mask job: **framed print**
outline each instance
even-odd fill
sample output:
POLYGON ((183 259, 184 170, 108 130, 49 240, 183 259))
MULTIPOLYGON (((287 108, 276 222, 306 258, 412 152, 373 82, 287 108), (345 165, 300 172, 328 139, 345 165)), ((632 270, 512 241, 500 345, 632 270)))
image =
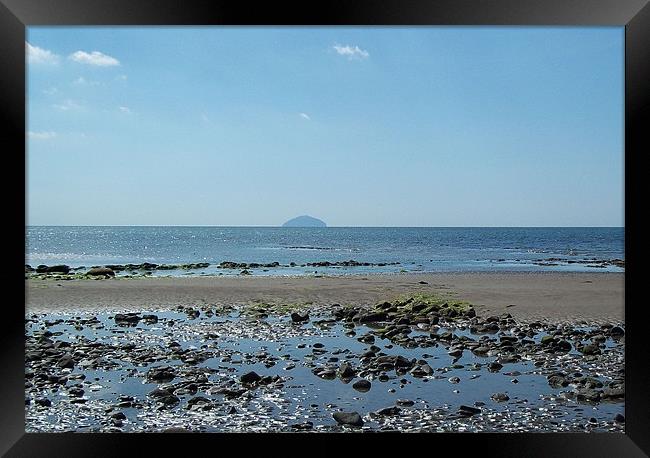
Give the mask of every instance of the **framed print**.
POLYGON ((287 440, 312 448, 320 441, 426 448, 442 442, 459 450, 507 456, 648 456, 647 340, 641 302, 630 295, 630 278, 638 278, 633 232, 640 157, 645 150, 650 7, 643 1, 459 1, 278 3, 77 1, 1 0, 2 109, 12 176, 24 185, 24 201, 11 196, 10 236, 22 231, 24 250, 12 242, 7 284, 18 290, 18 270, 24 268, 24 290, 4 306, 1 450, 8 456, 112 456, 129 447, 185 450, 188 444, 210 447, 251 439, 263 447, 287 447, 287 440))

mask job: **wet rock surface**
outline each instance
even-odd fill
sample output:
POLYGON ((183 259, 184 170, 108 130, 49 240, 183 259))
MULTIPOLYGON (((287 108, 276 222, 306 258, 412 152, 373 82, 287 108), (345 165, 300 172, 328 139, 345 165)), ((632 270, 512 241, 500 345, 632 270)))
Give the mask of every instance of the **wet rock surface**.
POLYGON ((587 326, 571 324, 553 325, 540 322, 518 323, 508 314, 480 317, 470 305, 445 299, 415 296, 364 308, 334 305, 309 309, 309 320, 297 320, 284 309, 216 306, 182 307, 172 311, 150 310, 139 313, 45 314, 26 316, 25 401, 26 432, 233 431, 491 431, 495 432, 544 431, 624 431, 624 365, 625 333, 623 323, 587 326))

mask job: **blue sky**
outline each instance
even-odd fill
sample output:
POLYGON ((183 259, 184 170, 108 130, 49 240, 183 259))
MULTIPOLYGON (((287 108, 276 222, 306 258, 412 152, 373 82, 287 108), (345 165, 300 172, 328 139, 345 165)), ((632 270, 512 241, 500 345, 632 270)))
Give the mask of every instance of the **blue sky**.
POLYGON ((569 28, 525 27, 298 28, 210 27, 149 28, 29 27, 27 35, 27 203, 28 225, 278 225, 297 215, 310 214, 334 226, 622 226, 624 201, 624 29, 620 27, 569 28))

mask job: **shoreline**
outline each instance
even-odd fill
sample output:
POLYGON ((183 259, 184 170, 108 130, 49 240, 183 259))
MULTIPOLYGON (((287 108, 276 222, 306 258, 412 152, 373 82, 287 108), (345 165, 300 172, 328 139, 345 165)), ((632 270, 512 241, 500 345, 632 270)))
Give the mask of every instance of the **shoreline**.
POLYGON ((422 272, 308 276, 222 276, 144 277, 95 280, 91 279, 62 280, 58 279, 26 279, 26 314, 79 312, 164 310, 182 306, 306 303, 312 308, 333 304, 371 306, 382 300, 390 300, 400 295, 418 293, 450 294, 454 298, 472 303, 479 315, 499 315, 507 312, 520 321, 579 322, 599 324, 624 322, 624 272, 455 272, 433 273, 422 272))

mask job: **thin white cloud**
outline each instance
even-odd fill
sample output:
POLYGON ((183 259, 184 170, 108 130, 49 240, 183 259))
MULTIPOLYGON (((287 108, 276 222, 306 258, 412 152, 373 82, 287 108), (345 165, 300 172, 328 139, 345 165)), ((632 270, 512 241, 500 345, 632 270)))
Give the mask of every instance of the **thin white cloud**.
POLYGON ((128 114, 132 114, 132 112, 128 107, 124 106, 120 106, 119 109, 122 113, 128 114))
POLYGON ((206 113, 202 113, 201 116, 201 120, 205 123, 210 123, 210 120, 206 113))
POLYGON ((81 106, 75 102, 69 99, 62 102, 64 103, 59 104, 55 104, 52 106, 60 110, 65 111, 77 110, 81 108, 81 106))
POLYGON ((73 84, 79 86, 99 86, 101 83, 97 81, 86 80, 83 76, 79 77, 73 81, 73 84))
POLYGON ((303 112, 299 113, 299 116, 304 119, 307 120, 311 120, 310 116, 305 113, 301 113, 303 112))
POLYGON ((56 137, 57 136, 56 132, 49 131, 39 132, 29 131, 27 136, 31 139, 38 140, 49 140, 56 137))
POLYGON ((57 93, 58 93, 58 89, 55 87, 51 87, 49 88, 42 91, 42 92, 47 95, 53 95, 57 93))
POLYGON ((365 59, 369 57, 369 53, 365 50, 362 49, 357 46, 353 46, 347 45, 346 46, 334 45, 333 48, 338 54, 346 57, 350 60, 357 59, 365 59))
POLYGON ((26 51, 28 63, 33 64, 47 64, 54 65, 59 63, 60 57, 52 52, 32 45, 26 41, 26 51))
POLYGON ((115 77, 115 80, 120 81, 127 81, 127 75, 122 74, 115 77))
POLYGON ((93 51, 90 53, 83 51, 77 51, 69 56, 70 59, 76 62, 96 66, 106 67, 109 66, 119 66, 120 62, 115 58, 102 53, 98 51, 93 51))

